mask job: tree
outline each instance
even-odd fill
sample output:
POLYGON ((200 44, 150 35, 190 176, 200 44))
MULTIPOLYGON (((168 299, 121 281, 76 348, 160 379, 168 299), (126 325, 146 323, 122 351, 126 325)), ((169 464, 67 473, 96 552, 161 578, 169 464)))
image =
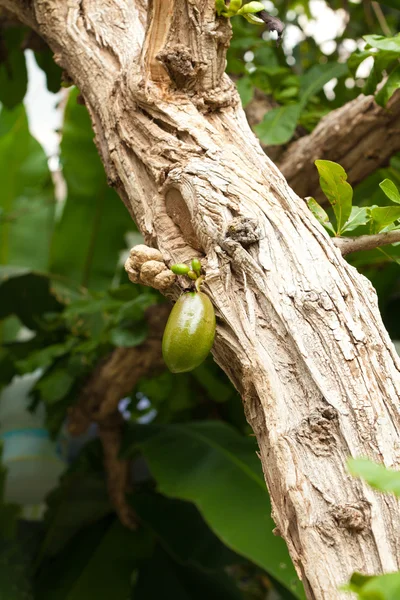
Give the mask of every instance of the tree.
MULTIPOLYGON (((345 465, 349 456, 365 456, 398 469, 399 419, 397 407, 400 386, 399 359, 384 327, 372 284, 341 257, 340 248, 318 223, 260 147, 248 125, 234 85, 225 73, 225 59, 231 36, 230 20, 216 14, 215 1, 154 0, 150 3, 87 0, 79 2, 0 0, 0 4, 44 39, 54 53, 54 59, 78 88, 89 113, 109 184, 117 190, 148 245, 159 249, 167 265, 200 257, 206 276, 205 288, 216 309, 218 324, 213 356, 242 396, 246 417, 256 436, 278 535, 283 536, 308 598, 342 598, 340 588, 357 569, 369 574, 399 569, 397 499, 376 493, 350 476, 345 465)), ((125 501, 128 462, 118 459, 121 423, 115 406, 143 375, 159 363, 160 316, 148 312, 149 339, 143 331, 134 339, 144 344, 125 352, 120 346, 133 346, 119 320, 111 334, 117 347, 104 364, 98 364, 82 390, 71 377, 62 380, 69 393, 56 420, 62 419, 73 395, 80 391, 80 400, 71 410, 72 428, 95 417, 99 425, 113 501, 124 524, 134 526, 135 517, 125 501), (136 367, 130 380, 125 377, 134 359, 136 367), (119 389, 113 382, 123 372, 119 389)), ((385 153, 378 153, 382 134, 398 124, 399 96, 393 96, 391 117, 370 98, 353 100, 346 110, 372 109, 372 119, 356 118, 342 127, 344 108, 331 113, 307 136, 290 145, 278 161, 301 193, 309 194, 292 163, 305 164, 309 147, 326 148, 325 133, 333 121, 339 129, 327 156, 311 156, 307 170, 315 158, 342 159, 352 165, 355 148, 344 148, 343 138, 376 140, 372 162, 351 173, 354 184, 388 161, 398 149, 398 136, 385 153)), ((283 127, 293 133, 312 90, 284 110, 283 127)), ((154 475, 158 471, 150 443, 136 434, 154 475)), ((128 318, 155 301, 149 291, 145 299, 130 306, 128 318)), ((152 569, 163 569, 168 560, 162 547, 153 557, 152 569)), ((60 312, 55 299, 47 299, 37 313, 60 312)), ((267 147, 271 141, 271 120, 267 117, 257 131, 264 132, 267 147)), ((121 532, 118 522, 107 533, 119 548, 121 532)), ((82 304, 67 310, 69 320, 86 313, 82 304)), ((128 536, 137 560, 143 557, 144 547, 128 536)), ((185 285, 181 281, 166 291, 175 300, 185 285)), ((36 389, 44 398, 49 388, 50 374, 36 389)), ((215 428, 213 442, 230 433, 215 428)), ((141 274, 141 283, 154 284, 151 274, 141 274)), ((146 522, 145 510, 137 500, 136 512, 146 522)), ((279 569, 271 567, 271 575, 280 580, 279 569)), ((9 279, 7 293, 12 297, 13 278, 9 279)), ((187 428, 200 439, 201 430, 187 428)), ((160 445, 173 442, 168 438, 157 441, 160 445)), ((227 544, 239 551, 236 540, 227 544)), ((214 591, 224 584, 209 584, 214 591)), ((182 434, 178 426, 171 438, 182 434)), ((181 497, 192 499, 187 489, 181 497)))

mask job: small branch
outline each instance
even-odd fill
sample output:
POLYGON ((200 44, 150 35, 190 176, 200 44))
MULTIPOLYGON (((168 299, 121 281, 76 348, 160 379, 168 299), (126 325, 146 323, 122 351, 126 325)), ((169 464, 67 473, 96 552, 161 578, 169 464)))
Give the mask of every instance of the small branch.
POLYGON ((262 19, 266 23, 268 31, 273 32, 271 31, 276 31, 278 35, 277 41, 277 45, 279 45, 285 26, 281 20, 268 14, 267 11, 264 10, 256 14, 256 16, 262 19))
POLYGON ((333 242, 340 250, 343 256, 357 251, 370 250, 382 246, 400 242, 400 230, 393 231, 371 235, 365 235, 357 237, 345 237, 333 238, 333 242))
POLYGON ((389 27, 384 14, 381 7, 378 2, 374 1, 372 3, 372 7, 374 11, 381 28, 385 36, 391 37, 392 33, 389 27))
POLYGON ((104 422, 99 424, 99 436, 103 447, 104 463, 105 470, 107 474, 107 482, 108 492, 111 502, 115 509, 121 523, 128 528, 133 530, 137 528, 137 519, 135 514, 131 507, 126 500, 126 493, 130 491, 131 486, 130 477, 130 461, 119 458, 123 425, 123 419, 118 411, 104 422))
POLYGON ((38 25, 35 17, 34 10, 33 6, 23 0, 0 0, 0 7, 2 7, 17 17, 18 20, 32 28, 36 30, 38 29, 38 25))

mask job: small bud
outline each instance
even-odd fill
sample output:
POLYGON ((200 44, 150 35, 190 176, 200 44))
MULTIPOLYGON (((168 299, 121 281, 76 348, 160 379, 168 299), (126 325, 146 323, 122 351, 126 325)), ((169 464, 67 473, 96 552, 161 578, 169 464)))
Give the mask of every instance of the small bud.
POLYGON ((185 275, 189 273, 190 269, 187 265, 182 263, 178 263, 171 266, 170 269, 174 274, 179 275, 185 275))
POLYGON ((196 258, 191 261, 191 267, 193 271, 199 275, 200 275, 201 271, 201 264, 199 259, 196 258))
POLYGON ((188 277, 192 279, 193 280, 197 280, 198 278, 197 274, 194 272, 195 271, 189 270, 188 274, 187 272, 188 277))

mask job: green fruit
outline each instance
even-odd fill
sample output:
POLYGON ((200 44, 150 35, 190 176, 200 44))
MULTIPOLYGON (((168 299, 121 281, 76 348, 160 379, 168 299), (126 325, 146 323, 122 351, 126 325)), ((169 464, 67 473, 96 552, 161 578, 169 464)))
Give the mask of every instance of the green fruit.
POLYGON ((165 362, 171 372, 176 373, 191 371, 203 362, 212 348, 215 334, 216 322, 214 308, 208 296, 201 292, 189 292, 182 295, 175 304, 171 312, 164 332, 162 344, 162 351, 165 362))

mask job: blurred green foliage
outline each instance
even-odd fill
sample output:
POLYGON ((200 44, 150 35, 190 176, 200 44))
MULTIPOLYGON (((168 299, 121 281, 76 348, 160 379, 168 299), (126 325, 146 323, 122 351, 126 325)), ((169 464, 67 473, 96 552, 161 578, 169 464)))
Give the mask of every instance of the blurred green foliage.
MULTIPOLYGON (((18 519, 19 509, 0 500, 1 529, 0 597, 9 600, 85 600, 89 597, 150 600, 164 596, 182 600, 210 598, 221 600, 291 600, 305 597, 283 541, 272 534, 271 508, 256 452, 256 444, 244 416, 240 397, 211 358, 193 372, 175 376, 164 370, 140 381, 125 400, 127 418, 124 430, 123 455, 132 459, 135 491, 129 499, 142 524, 135 533, 121 526, 108 499, 101 446, 97 438, 87 443, 48 498, 45 519, 34 527, 18 519)), ((47 428, 56 439, 71 407, 75 404, 87 379, 114 348, 139 346, 148 336, 145 310, 165 300, 151 289, 130 284, 121 265, 131 237, 141 238, 117 193, 110 189, 93 140, 94 136, 86 108, 77 103, 77 91, 72 88, 65 108, 57 173, 50 171, 45 153, 30 132, 23 102, 28 82, 24 48, 30 48, 29 31, 0 19, 0 168, 2 184, 0 202, 0 387, 8 385, 14 376, 40 369, 40 376, 32 391, 32 407, 45 406, 47 428), (62 178, 67 186, 65 199, 56 194, 53 181, 62 178)), ((271 107, 255 130, 265 145, 279 145, 312 131, 323 115, 357 97, 369 80, 357 75, 367 35, 371 48, 383 31, 368 3, 347 3, 337 0, 329 3, 332 15, 344 20, 338 33, 332 25, 331 44, 317 43, 318 24, 310 34, 313 8, 307 0, 278 0, 265 6, 288 26, 281 49, 263 25, 253 25, 241 18, 232 18, 233 38, 228 53, 227 73, 236 81, 244 106, 248 106, 259 92, 268 96, 271 107)), ((399 312, 400 288, 398 245, 351 256, 351 262, 372 280, 378 292, 383 317, 392 338, 400 338, 399 312)), ((390 164, 356 186, 346 214, 355 218, 351 231, 354 236, 364 232, 363 213, 348 212, 386 206, 394 188, 378 187, 387 178, 400 189, 400 157, 393 156, 390 164)), ((34 55, 52 93, 61 89, 61 70, 54 64, 49 48, 34 48, 34 55)), ((386 23, 393 34, 399 30, 400 14, 389 1, 381 4, 386 23)), ((374 59, 388 69, 394 68, 387 55, 374 59)), ((398 75, 392 75, 389 87, 394 90, 398 75)), ((351 585, 373 585, 359 579, 351 585)), ((0 490, 5 486, 1 472, 0 490)))

